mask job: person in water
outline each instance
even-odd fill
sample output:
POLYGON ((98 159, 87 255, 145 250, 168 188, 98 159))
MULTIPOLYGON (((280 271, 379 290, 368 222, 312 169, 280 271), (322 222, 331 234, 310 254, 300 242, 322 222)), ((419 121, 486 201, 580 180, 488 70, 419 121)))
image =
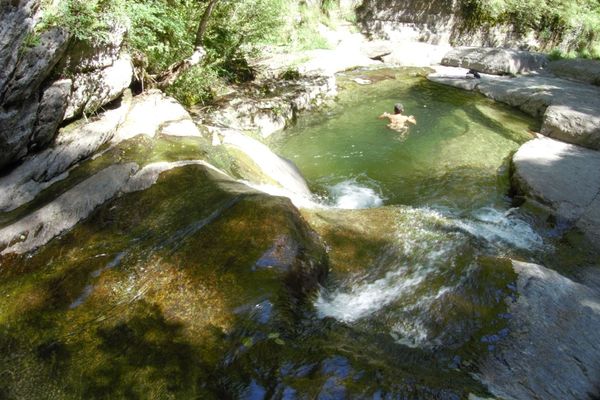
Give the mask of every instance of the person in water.
POLYGON ((399 132, 405 132, 408 128, 408 123, 416 124, 416 120, 414 116, 407 116, 403 115, 404 109, 403 105, 401 103, 397 103, 394 107, 394 115, 386 112, 379 116, 379 119, 383 119, 388 118, 390 122, 388 125, 388 127, 399 132))

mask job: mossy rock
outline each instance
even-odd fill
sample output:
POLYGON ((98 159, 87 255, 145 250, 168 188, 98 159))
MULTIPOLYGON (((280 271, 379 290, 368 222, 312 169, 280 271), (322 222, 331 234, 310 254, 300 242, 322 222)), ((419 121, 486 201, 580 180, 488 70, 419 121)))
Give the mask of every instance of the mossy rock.
POLYGON ((261 301, 270 301, 278 314, 280 302, 299 304, 312 293, 327 272, 327 257, 320 241, 288 199, 268 196, 254 191, 202 166, 192 165, 165 172, 151 189, 125 195, 102 206, 87 220, 34 254, 0 259, 0 291, 4 294, 0 310, 0 364, 6 366, 0 386, 0 393, 9 398, 75 398, 220 398, 218 382, 215 378, 227 348, 231 345, 228 338, 245 320, 252 320, 254 314, 245 311, 261 301))

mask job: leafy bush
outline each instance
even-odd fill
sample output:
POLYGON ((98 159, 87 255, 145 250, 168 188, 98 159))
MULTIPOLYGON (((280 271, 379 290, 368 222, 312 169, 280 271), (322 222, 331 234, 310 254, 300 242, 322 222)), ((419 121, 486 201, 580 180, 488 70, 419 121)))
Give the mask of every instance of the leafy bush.
POLYGON ((75 39, 86 42, 103 43, 108 39, 108 34, 113 25, 125 22, 126 16, 118 6, 122 4, 118 1, 104 0, 64 0, 57 3, 54 2, 43 10, 41 20, 36 26, 36 32, 38 33, 52 27, 63 27, 68 30, 75 39))
POLYGON ((464 20, 466 29, 476 28, 488 24, 510 24, 519 29, 524 33, 529 30, 536 32, 540 40, 548 47, 554 46, 565 39, 569 41, 569 45, 578 55, 590 57, 600 57, 600 2, 594 0, 460 0, 460 11, 464 20))
POLYGON ((206 104, 213 100, 220 85, 220 79, 218 71, 212 68, 208 68, 203 66, 196 66, 183 73, 171 86, 167 88, 166 92, 175 98, 184 105, 188 107, 198 104, 206 104))

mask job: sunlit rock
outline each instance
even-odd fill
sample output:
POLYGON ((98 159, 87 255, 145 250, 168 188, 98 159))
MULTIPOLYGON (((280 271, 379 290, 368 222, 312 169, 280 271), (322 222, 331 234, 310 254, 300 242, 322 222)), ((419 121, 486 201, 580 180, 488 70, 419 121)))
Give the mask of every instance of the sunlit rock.
POLYGON ((600 221, 598 213, 598 199, 600 191, 600 152, 565 143, 547 138, 540 138, 523 144, 513 157, 514 171, 513 178, 518 189, 529 201, 538 202, 548 207, 561 219, 566 220, 570 226, 576 226, 581 229, 593 244, 600 244, 600 221))
MULTIPOLYGON (((600 293, 597 286, 588 286, 585 282, 579 283, 554 271, 535 264, 513 261, 513 267, 518 276, 516 288, 518 295, 515 301, 510 301, 509 310, 512 316, 509 323, 510 335, 498 344, 498 352, 482 363, 479 376, 495 395, 501 398, 530 399, 544 398, 577 399, 593 398, 599 394, 597 378, 600 374, 600 293)), ((598 274, 597 265, 592 273, 598 274)))

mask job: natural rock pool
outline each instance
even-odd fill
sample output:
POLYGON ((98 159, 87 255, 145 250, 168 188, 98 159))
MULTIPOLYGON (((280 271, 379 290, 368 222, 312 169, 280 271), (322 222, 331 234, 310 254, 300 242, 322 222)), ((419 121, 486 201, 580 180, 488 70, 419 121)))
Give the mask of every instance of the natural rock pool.
MULTIPOLYGON (((81 164, 57 187, 51 187, 29 208, 35 208, 110 164, 183 162, 161 174, 155 185, 129 190, 98 208, 90 217, 31 254, 0 256, 0 398, 192 398, 291 399, 388 398, 455 399, 490 395, 477 378, 483 364, 510 338, 513 315, 508 307, 517 300, 517 276, 510 258, 536 262, 553 257, 555 245, 547 231, 533 223, 530 212, 514 208, 509 193, 509 156, 530 136, 536 122, 473 94, 427 82, 418 70, 380 70, 339 77, 343 89, 336 104, 319 113, 304 117, 292 128, 271 138, 271 147, 296 163, 315 196, 311 196, 297 171, 256 141, 239 133, 223 134, 222 144, 212 145, 205 137, 134 137, 81 164), (399 101, 418 121, 404 136, 388 129, 378 116, 399 101), (208 162, 263 189, 278 191, 260 180, 279 182, 302 208, 300 212, 285 198, 258 192, 207 165, 208 162), (352 78, 372 80, 371 85, 358 85, 352 78)), ((30 210, 22 208, 0 216, 1 229, 30 210)))

